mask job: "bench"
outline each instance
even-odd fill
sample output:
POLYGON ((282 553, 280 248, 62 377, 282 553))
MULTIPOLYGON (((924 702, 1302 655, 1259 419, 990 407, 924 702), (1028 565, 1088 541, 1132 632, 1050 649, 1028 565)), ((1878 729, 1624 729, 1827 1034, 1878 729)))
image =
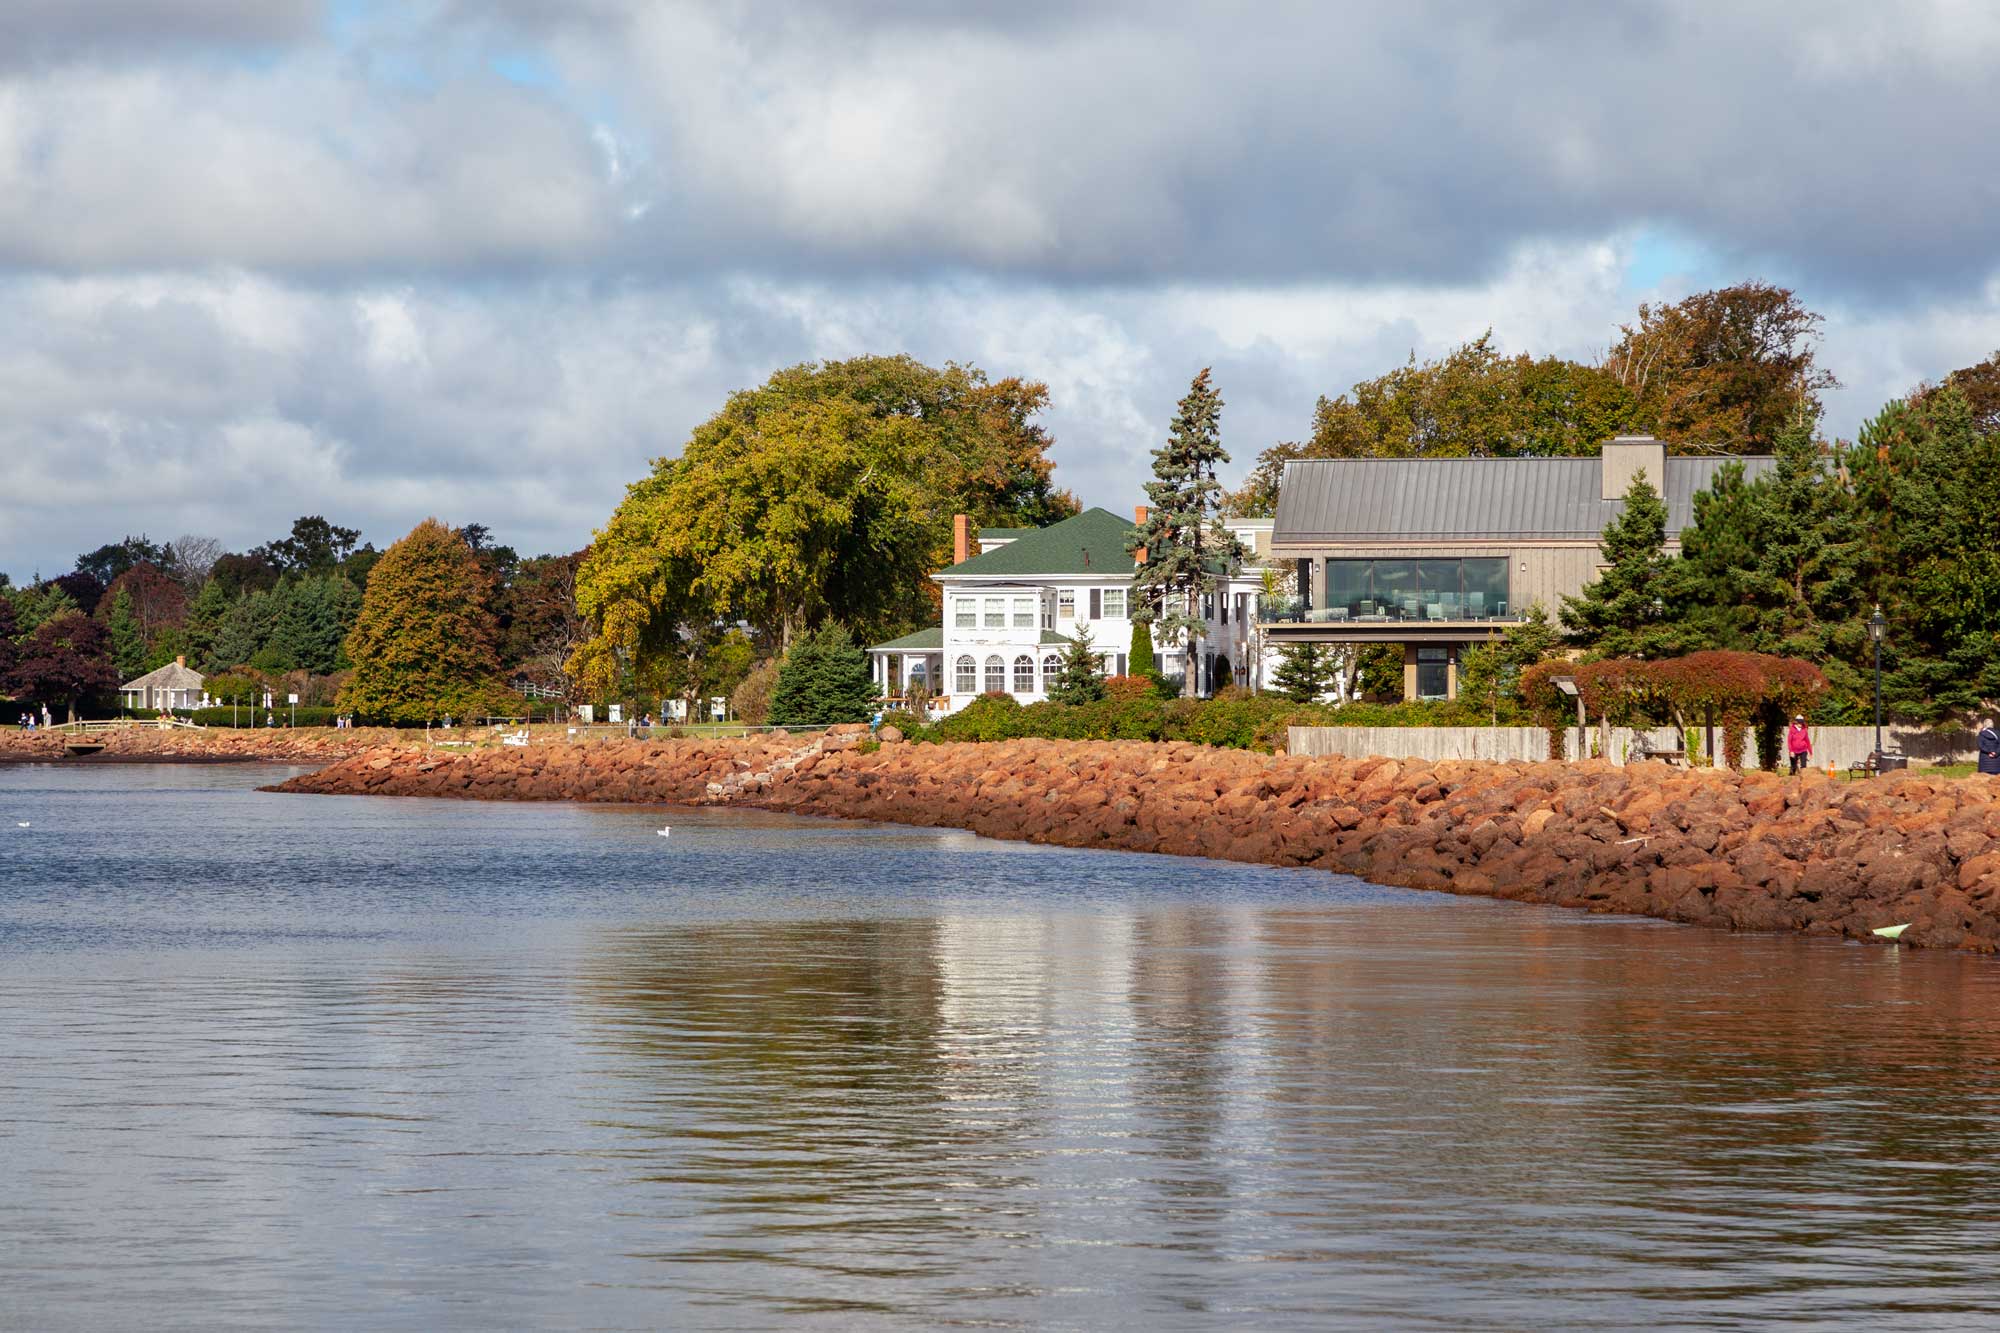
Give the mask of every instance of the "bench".
POLYGON ((1687 751, 1683 748, 1653 748, 1642 743, 1634 748, 1633 757, 1639 760, 1658 760, 1674 765, 1687 766, 1687 751))
POLYGON ((1872 778, 1885 771, 1898 771, 1907 769, 1907 757, 1899 752, 1872 752, 1863 759, 1848 766, 1849 777, 1865 777, 1872 778))

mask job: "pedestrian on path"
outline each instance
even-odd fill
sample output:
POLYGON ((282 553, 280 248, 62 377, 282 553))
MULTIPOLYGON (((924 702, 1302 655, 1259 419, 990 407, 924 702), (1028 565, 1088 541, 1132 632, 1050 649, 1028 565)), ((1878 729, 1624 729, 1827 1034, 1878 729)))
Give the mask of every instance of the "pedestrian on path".
POLYGON ((1988 717, 1977 737, 1978 755, 1978 772, 1983 775, 2000 775, 2000 731, 1996 731, 1995 720, 1988 717))
POLYGON ((1812 743, 1803 715, 1795 715, 1787 731, 1786 746, 1790 761, 1790 773, 1796 777, 1809 765, 1812 743))

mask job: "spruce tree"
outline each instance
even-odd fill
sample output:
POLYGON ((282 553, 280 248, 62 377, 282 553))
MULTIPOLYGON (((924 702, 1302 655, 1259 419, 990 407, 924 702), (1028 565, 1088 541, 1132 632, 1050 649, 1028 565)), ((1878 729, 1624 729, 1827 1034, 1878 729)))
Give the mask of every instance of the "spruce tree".
POLYGON ((1157 680, 1158 674, 1150 625, 1135 615, 1133 619, 1128 656, 1128 672, 1131 676, 1157 680))
POLYGON ((229 601, 219 581, 211 577, 205 581, 190 606, 185 632, 190 663, 206 672, 216 668, 215 650, 229 611, 229 601))
POLYGON ((106 623, 111 658, 121 682, 132 680, 144 673, 148 647, 133 612, 130 593, 122 586, 113 597, 106 623))
POLYGON ((1217 466, 1230 461, 1218 435, 1222 401, 1210 382, 1211 370, 1206 368, 1193 378, 1188 394, 1180 401, 1167 442, 1153 452, 1155 478, 1144 487, 1151 507, 1146 521, 1129 534, 1126 550, 1145 554, 1134 576, 1135 620, 1157 623, 1163 642, 1183 649, 1184 671, 1183 693, 1191 697, 1197 692, 1199 649, 1207 628, 1203 602, 1218 593, 1222 575, 1242 562, 1248 553, 1219 520, 1225 494, 1216 479, 1217 466))
POLYGON ((796 639, 780 664, 770 700, 770 722, 786 726, 817 726, 868 721, 877 708, 879 697, 866 654, 854 644, 845 626, 831 622, 796 639))
POLYGON ((1669 582, 1670 560, 1664 549, 1668 513, 1665 505, 1642 471, 1635 476, 1625 496, 1622 512, 1605 527, 1601 547, 1608 567, 1576 597, 1565 597, 1559 616, 1571 642, 1604 657, 1660 657, 1670 647, 1668 596, 1673 592, 1669 582))
POLYGON ((445 716, 466 717, 475 714, 497 671, 491 647, 491 627, 482 599, 487 583, 472 551, 455 531, 431 517, 386 551, 372 571, 359 615, 344 647, 355 672, 339 696, 338 707, 371 720, 393 723, 422 723, 445 716))
POLYGON ((1271 680, 1272 689, 1296 703, 1316 703, 1333 685, 1331 654, 1315 643, 1288 644, 1280 650, 1279 661, 1271 680))
POLYGON ((1058 671, 1054 678, 1046 683, 1046 693, 1050 700, 1059 704, 1076 705, 1098 702, 1106 697, 1106 687, 1099 668, 1099 659, 1087 627, 1080 627, 1063 650, 1058 671))

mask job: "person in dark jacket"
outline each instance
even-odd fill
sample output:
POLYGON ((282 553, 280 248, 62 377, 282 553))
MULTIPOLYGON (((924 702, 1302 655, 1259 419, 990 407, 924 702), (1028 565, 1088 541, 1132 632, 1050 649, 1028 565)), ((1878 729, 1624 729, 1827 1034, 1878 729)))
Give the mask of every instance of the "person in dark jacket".
POLYGON ((2000 731, 1996 731, 1994 719, 1988 718, 1978 735, 1978 772, 1983 775, 2000 775, 2000 731))

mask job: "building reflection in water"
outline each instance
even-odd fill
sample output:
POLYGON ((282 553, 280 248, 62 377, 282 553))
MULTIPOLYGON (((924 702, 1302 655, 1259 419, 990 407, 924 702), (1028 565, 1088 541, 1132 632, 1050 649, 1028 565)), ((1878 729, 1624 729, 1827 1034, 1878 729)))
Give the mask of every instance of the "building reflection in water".
POLYGON ((1506 1318, 1500 1293, 1626 1290, 1635 1302, 1683 1298, 1691 1274, 1747 1311, 1795 1293, 1803 1270, 1823 1293, 1836 1249, 1877 1254, 1857 1284, 1910 1285, 1917 1308, 1955 1309, 1954 1283, 1977 1283, 1992 1244, 2000 1101, 1995 976, 1979 959, 1912 960, 1813 941, 1728 936, 1439 899, 1438 910, 1401 909, 1393 933, 1372 932, 1373 909, 1181 904, 1133 911, 740 924, 608 933, 580 984, 603 1094, 597 1113, 619 1136, 633 1214, 647 1219, 670 1285, 728 1300, 755 1289, 780 1309, 888 1311, 970 1300, 1001 1314, 1068 1288, 1087 1253, 1091 1289, 1071 1297, 1224 1315, 1254 1291, 1263 1310, 1343 1298, 1386 1310, 1414 1301, 1445 1317, 1506 1318))

